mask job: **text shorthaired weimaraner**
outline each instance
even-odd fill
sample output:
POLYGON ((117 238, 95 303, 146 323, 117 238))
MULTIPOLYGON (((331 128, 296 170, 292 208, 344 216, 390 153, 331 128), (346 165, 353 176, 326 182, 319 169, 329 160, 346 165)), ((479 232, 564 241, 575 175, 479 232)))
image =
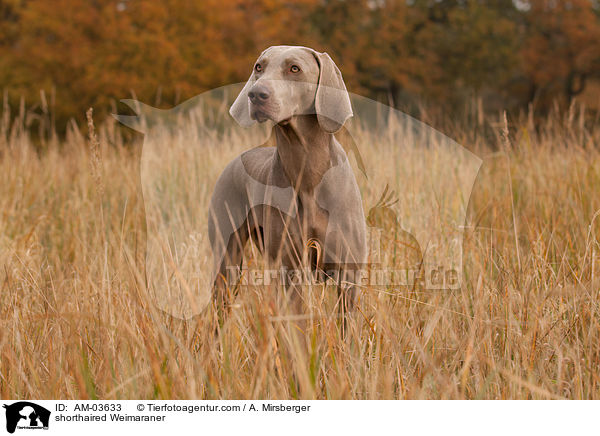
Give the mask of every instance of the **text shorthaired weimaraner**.
POLYGON ((341 73, 329 56, 306 47, 274 46, 265 50, 255 63, 252 74, 229 111, 234 119, 243 126, 270 120, 274 122, 275 147, 259 147, 243 153, 229 164, 218 179, 211 201, 209 216, 209 235, 215 261, 214 285, 216 302, 221 309, 230 303, 239 273, 246 241, 252 238, 267 258, 270 266, 279 271, 305 271, 308 266, 323 278, 332 277, 337 281, 340 294, 340 309, 344 312, 354 304, 355 288, 352 284, 352 273, 366 262, 367 249, 365 220, 360 193, 346 154, 334 135, 353 114, 349 97, 341 73))

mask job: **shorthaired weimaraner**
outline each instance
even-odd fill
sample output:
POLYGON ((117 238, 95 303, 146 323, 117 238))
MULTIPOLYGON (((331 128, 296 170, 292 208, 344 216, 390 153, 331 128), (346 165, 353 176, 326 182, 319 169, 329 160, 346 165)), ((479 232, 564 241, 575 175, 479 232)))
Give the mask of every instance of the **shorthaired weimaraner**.
POLYGON ((353 114, 349 97, 341 73, 329 56, 306 47, 286 46, 273 46, 262 52, 255 64, 251 76, 230 109, 232 117, 243 126, 270 120, 274 123, 273 132, 277 146, 255 148, 240 155, 227 166, 217 181, 210 204, 209 221, 209 235, 215 261, 214 285, 216 301, 220 309, 230 303, 239 273, 246 241, 252 238, 276 271, 305 271, 307 267, 319 272, 321 279, 331 275, 337 281, 340 292, 340 309, 345 312, 354 304, 355 288, 352 284, 353 273, 366 262, 367 249, 365 220, 360 193, 346 154, 334 135, 353 114))

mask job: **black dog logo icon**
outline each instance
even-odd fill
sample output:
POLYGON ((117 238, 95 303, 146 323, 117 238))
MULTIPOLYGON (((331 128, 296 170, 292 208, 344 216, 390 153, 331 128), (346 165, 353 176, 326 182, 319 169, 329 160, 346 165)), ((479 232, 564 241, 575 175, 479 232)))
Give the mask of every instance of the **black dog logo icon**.
POLYGON ((34 403, 22 401, 14 403, 11 405, 2 405, 6 410, 6 428, 9 433, 14 433, 16 427, 28 429, 40 429, 38 428, 48 429, 50 415, 50 411, 34 403))

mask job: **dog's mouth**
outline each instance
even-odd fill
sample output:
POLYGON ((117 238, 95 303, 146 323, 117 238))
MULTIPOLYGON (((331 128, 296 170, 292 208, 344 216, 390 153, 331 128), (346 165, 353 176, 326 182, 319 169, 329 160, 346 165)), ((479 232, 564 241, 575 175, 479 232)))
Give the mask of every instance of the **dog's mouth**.
POLYGON ((251 118, 261 123, 266 122, 264 121, 271 120, 277 124, 284 125, 288 125, 292 117, 291 116, 283 119, 277 119, 274 115, 269 112, 259 108, 254 107, 251 113, 251 118))
POLYGON ((251 117, 260 123, 264 122, 272 118, 271 117, 268 113, 267 113, 259 109, 252 110, 251 117))
POLYGON ((275 111, 269 105, 259 104, 251 104, 251 118, 261 123, 266 122, 264 121, 271 120, 277 122, 275 111))

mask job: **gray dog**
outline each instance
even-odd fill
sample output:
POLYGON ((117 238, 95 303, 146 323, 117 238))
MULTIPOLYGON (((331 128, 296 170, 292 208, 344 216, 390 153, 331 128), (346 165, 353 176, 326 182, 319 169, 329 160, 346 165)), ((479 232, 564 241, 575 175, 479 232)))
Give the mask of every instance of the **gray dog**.
MULTIPOLYGON (((353 114, 349 97, 341 73, 328 55, 305 47, 275 46, 265 50, 255 63, 252 74, 229 111, 234 119, 243 126, 270 120, 275 123, 272 134, 276 140, 276 147, 259 147, 246 152, 229 163, 217 181, 211 201, 209 215, 209 235, 215 261, 214 282, 215 298, 219 308, 227 307, 231 302, 239 275, 245 245, 251 237, 273 267, 280 271, 304 271, 308 266, 322 278, 330 277, 337 281, 340 294, 340 309, 344 312, 351 308, 355 300, 354 272, 365 264, 367 255, 366 226, 360 193, 346 154, 334 135, 353 114)), ((299 287, 286 285, 286 289, 294 288, 295 301, 299 301, 299 287)))

